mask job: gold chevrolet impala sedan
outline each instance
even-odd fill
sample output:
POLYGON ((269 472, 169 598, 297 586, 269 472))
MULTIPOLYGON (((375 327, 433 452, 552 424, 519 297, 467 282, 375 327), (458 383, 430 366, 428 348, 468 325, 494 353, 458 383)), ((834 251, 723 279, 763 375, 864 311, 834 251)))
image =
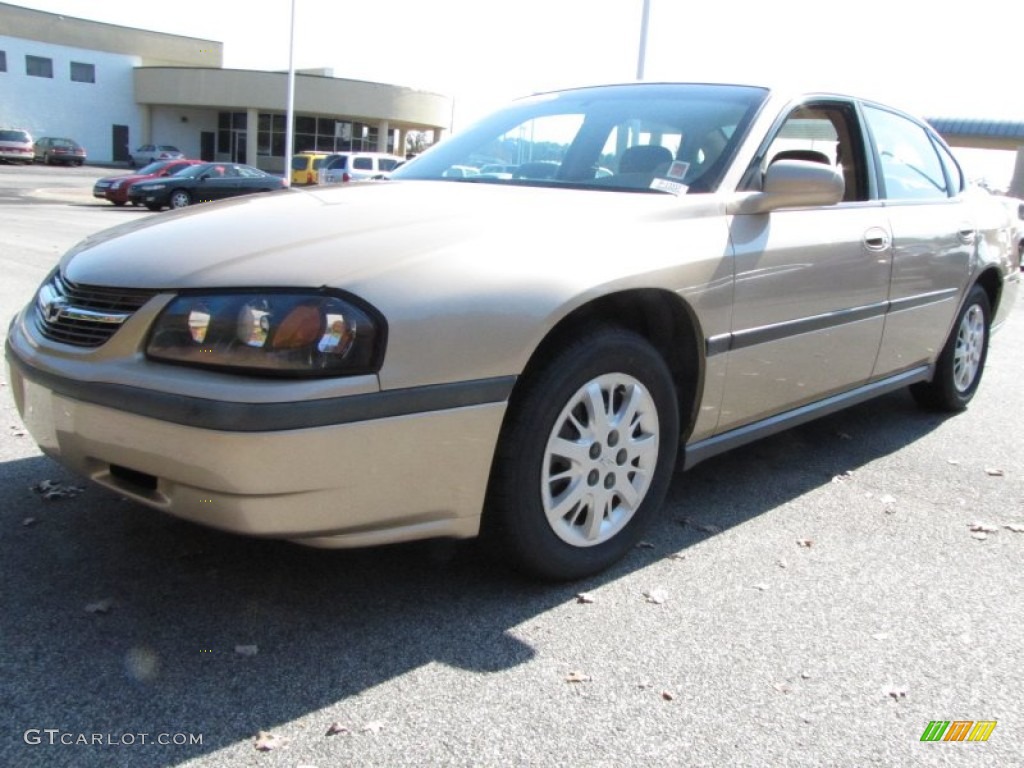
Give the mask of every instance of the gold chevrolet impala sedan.
POLYGON ((738 445, 905 386, 925 407, 956 411, 968 406, 981 381, 990 334, 1008 315, 1019 287, 1020 265, 1006 206, 969 186, 952 152, 926 123, 879 103, 830 93, 784 94, 763 87, 696 84, 631 84, 552 92, 518 101, 407 163, 388 180, 227 201, 137 222, 87 238, 66 254, 11 326, 6 349, 10 381, 22 419, 44 452, 103 486, 158 510, 219 529, 325 547, 354 547, 434 537, 470 538, 484 531, 518 569, 543 578, 573 579, 597 572, 625 555, 657 513, 676 463, 692 465, 738 445))

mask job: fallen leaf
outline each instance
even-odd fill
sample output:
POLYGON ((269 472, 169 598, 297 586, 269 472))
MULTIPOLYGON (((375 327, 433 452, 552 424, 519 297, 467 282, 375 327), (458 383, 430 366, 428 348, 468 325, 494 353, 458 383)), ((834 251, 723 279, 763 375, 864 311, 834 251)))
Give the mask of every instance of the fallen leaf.
POLYGON ((796 542, 800 548, 811 548, 813 544, 813 540, 807 539, 798 539, 796 542))
POLYGON ((908 692, 905 688, 901 687, 896 687, 888 690, 888 695, 898 702, 901 698, 906 698, 908 692))
POLYGON ((837 437, 842 440, 851 440, 854 438, 850 434, 841 431, 836 433, 837 437))
POLYGON ((29 488, 34 492, 40 494, 44 499, 49 500, 64 498, 73 498, 81 493, 85 490, 83 486, 65 485, 49 480, 44 480, 29 488))
POLYGON ((579 671, 572 671, 566 676, 565 681, 569 683, 582 683, 591 681, 591 677, 579 671))
POLYGON ((576 595, 576 602, 580 604, 591 604, 595 603, 595 598, 589 593, 583 592, 576 595))
POLYGON ((846 471, 841 474, 837 475, 832 478, 832 483, 840 483, 845 482, 849 480, 853 477, 853 471, 846 471))
POLYGON ((383 730, 386 725, 384 721, 376 720, 378 721, 372 721, 363 726, 362 732, 378 735, 383 730))
POLYGON ((350 729, 345 725, 339 722, 333 722, 328 728, 326 732, 327 737, 340 734, 347 734, 351 733, 350 729))
POLYGON ((35 517, 27 517, 22 520, 22 525, 27 527, 33 525, 38 521, 35 517))
POLYGON ((985 540, 988 538, 988 534, 983 532, 972 533, 972 538, 979 540, 985 540))
POLYGON ((662 604, 667 600, 668 596, 666 591, 661 589, 654 589, 643 593, 643 595, 648 603, 655 604, 662 604))
POLYGON ((1024 525, 1016 524, 1005 524, 1003 527, 1016 533, 1024 533, 1024 525))
POLYGON ((667 690, 661 691, 661 698, 666 701, 673 701, 676 697, 674 693, 667 690))
POLYGON ((784 683, 776 683, 772 685, 774 689, 781 693, 787 694, 791 692, 791 688, 788 684, 784 683))
POLYGON ((779 558, 776 563, 778 567, 784 569, 788 568, 788 564, 786 560, 782 558, 779 558))
POLYGON ((234 650, 236 654, 244 656, 255 656, 258 652, 258 647, 255 643, 251 645, 236 645, 234 650))
POLYGON ((668 559, 680 561, 686 559, 686 554, 678 552, 669 554, 668 559))
POLYGON ((889 634, 884 632, 879 633, 874 633, 871 637, 876 640, 884 640, 889 638, 889 634))
POLYGON ((86 605, 85 610, 88 613, 108 613, 114 602, 113 598, 106 598, 86 605))
POLYGON ((993 477, 1003 477, 1005 474, 1004 470, 997 468, 986 468, 985 471, 986 474, 993 477))
POLYGON ((887 494, 882 496, 879 500, 883 505, 890 506, 895 505, 897 500, 891 495, 887 494))
POLYGON ((759 583, 752 585, 752 588, 759 591, 765 591, 769 589, 768 585, 764 583, 759 583))
POLYGON ((284 746, 288 742, 287 738, 281 737, 269 732, 264 731, 260 731, 257 736, 255 742, 255 748, 260 751, 270 751, 284 746))
POLYGON ((807 680, 811 678, 811 677, 810 673, 806 672, 801 672, 800 677, 805 680, 807 680))
POLYGON ((960 461, 955 459, 947 459, 947 463, 954 466, 958 466, 960 465, 960 461))
POLYGON ((692 527, 699 531, 711 534, 721 533, 723 529, 717 525, 697 523, 698 524, 692 524, 692 527))
POLYGON ((642 541, 636 544, 636 549, 652 549, 656 547, 653 543, 646 541, 642 541))
POLYGON ((989 524, 981 522, 973 522, 968 525, 970 531, 974 532, 989 533, 997 532, 998 528, 989 524))

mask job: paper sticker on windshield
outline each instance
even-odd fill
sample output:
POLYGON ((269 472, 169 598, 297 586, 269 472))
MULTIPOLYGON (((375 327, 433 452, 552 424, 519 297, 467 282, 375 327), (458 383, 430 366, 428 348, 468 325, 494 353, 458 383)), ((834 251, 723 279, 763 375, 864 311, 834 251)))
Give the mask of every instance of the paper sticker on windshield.
POLYGON ((650 189, 660 191, 679 196, 684 194, 689 190, 687 185, 661 178, 655 178, 650 185, 650 189))
POLYGON ((674 161, 669 168, 667 173, 668 179, 678 180, 682 180, 685 176, 689 169, 690 165, 689 163, 682 161, 674 161))

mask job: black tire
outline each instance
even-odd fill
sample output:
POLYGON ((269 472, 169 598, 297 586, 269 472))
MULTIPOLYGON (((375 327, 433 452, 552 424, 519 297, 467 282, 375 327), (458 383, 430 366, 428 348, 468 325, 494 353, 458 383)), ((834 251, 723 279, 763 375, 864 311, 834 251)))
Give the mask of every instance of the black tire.
POLYGON ((980 383, 987 357, 991 319, 991 308, 988 296, 982 287, 975 285, 969 293, 936 364, 932 381, 918 383, 911 386, 911 392, 918 404, 928 409, 951 412, 957 412, 965 409, 974 396, 980 383))
POLYGON ((602 571, 631 551, 659 509, 673 473, 680 433, 677 398, 672 377, 664 360, 648 341, 637 334, 617 328, 599 328, 577 339, 517 385, 503 426, 490 477, 484 533, 491 546, 496 546, 517 570, 548 580, 574 580, 602 571), (629 414, 631 427, 618 429, 616 418, 629 414), (597 418, 588 403, 604 408, 597 418), (600 391, 600 405, 594 396, 600 391))
POLYGON ((169 207, 173 210, 175 210, 187 207, 192 204, 192 198, 189 192, 183 189, 174 189, 168 197, 169 207))
POLYGON ((126 205, 126 201, 111 201, 114 205, 118 207, 122 207, 126 205))
POLYGON ((145 205, 146 208, 151 211, 156 212, 160 211, 163 208, 160 204, 150 203, 145 205))

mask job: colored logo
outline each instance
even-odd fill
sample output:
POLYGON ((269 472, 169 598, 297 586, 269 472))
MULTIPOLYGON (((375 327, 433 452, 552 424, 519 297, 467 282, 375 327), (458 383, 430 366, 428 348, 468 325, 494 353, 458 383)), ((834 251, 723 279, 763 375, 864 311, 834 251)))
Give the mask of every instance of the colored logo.
POLYGON ((930 721, 920 739, 922 741, 955 741, 959 742, 968 741, 987 741, 997 724, 997 721, 930 721))

